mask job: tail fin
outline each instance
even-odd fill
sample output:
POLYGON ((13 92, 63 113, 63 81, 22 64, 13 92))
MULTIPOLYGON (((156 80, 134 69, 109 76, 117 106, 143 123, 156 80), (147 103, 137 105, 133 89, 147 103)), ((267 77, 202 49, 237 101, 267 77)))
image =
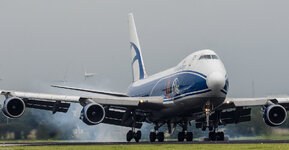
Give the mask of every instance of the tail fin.
POLYGON ((134 82, 147 77, 147 75, 143 61, 143 59, 140 46, 138 37, 135 25, 134 18, 132 13, 128 14, 129 25, 130 39, 130 46, 132 57, 132 62, 133 80, 134 82))

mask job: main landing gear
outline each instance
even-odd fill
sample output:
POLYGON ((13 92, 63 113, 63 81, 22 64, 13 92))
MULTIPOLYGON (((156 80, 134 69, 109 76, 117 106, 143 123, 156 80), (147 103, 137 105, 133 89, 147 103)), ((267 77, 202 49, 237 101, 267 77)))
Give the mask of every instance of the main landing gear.
POLYGON ((126 136, 127 142, 129 142, 133 139, 135 139, 136 143, 137 141, 138 143, 141 138, 141 131, 134 132, 134 130, 129 130, 126 136))
POLYGON ((149 138, 150 140, 150 142, 155 142, 157 139, 159 142, 163 142, 164 140, 164 132, 159 132, 158 129, 164 124, 158 125, 160 124, 156 124, 156 126, 154 128, 155 131, 154 132, 150 132, 149 138))
POLYGON ((224 141, 224 132, 220 132, 212 131, 213 132, 209 132, 209 138, 207 138, 211 141, 224 141))
POLYGON ((149 139, 150 137, 150 142, 155 142, 157 139, 159 142, 163 142, 164 140, 164 132, 150 132, 149 139))
MULTIPOLYGON (((192 132, 188 132, 187 130, 188 122, 186 121, 182 121, 184 122, 178 123, 178 125, 182 127, 182 131, 178 133, 178 141, 180 141, 181 142, 186 140, 187 141, 192 141, 193 139, 193 134, 192 132)), ((166 123, 159 124, 157 122, 154 128, 154 132, 150 132, 149 139, 150 137, 150 142, 155 142, 157 140, 159 142, 163 142, 164 140, 164 132, 159 132, 158 130, 161 126, 165 124, 166 123)), ((168 123, 168 129, 169 133, 172 133, 172 130, 171 125, 168 121, 167 125, 168 123)), ((177 124, 176 123, 175 123, 173 128, 175 129, 177 124)))
POLYGON ((141 138, 141 134, 142 135, 140 130, 136 132, 135 131, 135 123, 136 125, 135 116, 135 111, 132 111, 132 118, 133 122, 132 126, 132 130, 129 130, 126 136, 127 143, 128 142, 129 142, 133 139, 135 139, 136 143, 137 141, 138 143, 141 138))
POLYGON ((188 141, 192 141, 193 139, 193 133, 191 132, 187 132, 187 127, 188 123, 187 122, 183 122, 178 124, 182 127, 182 132, 179 132, 178 135, 178 141, 181 142, 185 140, 188 141))

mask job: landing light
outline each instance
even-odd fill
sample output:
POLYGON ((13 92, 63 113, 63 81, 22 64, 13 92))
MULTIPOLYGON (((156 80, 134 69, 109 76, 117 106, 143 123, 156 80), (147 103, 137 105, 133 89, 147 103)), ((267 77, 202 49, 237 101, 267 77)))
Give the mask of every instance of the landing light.
POLYGON ((144 103, 144 100, 141 100, 138 102, 143 103, 144 103))

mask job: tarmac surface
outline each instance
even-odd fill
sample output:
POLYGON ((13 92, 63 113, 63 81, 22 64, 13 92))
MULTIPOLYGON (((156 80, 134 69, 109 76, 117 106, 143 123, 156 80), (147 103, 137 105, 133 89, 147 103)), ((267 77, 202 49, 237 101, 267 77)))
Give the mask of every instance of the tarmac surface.
POLYGON ((289 143, 289 140, 231 140, 229 141, 202 141, 182 142, 171 141, 159 142, 145 142, 147 141, 137 143, 135 142, 44 142, 26 143, 1 143, 0 146, 48 146, 67 145, 134 145, 153 144, 265 144, 284 143, 289 143))

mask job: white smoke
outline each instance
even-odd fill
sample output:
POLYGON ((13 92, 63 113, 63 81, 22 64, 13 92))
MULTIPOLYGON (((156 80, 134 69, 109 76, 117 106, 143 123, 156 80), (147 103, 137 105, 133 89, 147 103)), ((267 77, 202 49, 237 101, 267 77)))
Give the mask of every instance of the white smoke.
MULTIPOLYGON (((62 113, 58 112, 53 115, 43 115, 37 111, 32 111, 33 115, 43 120, 43 119, 52 124, 56 127, 62 129, 71 129, 73 137, 67 137, 67 139, 79 140, 84 141, 107 142, 122 142, 126 141, 126 134, 131 128, 105 124, 92 125, 92 126, 86 124, 79 119, 80 113, 82 109, 81 105, 77 103, 72 103, 67 113, 62 113)), ((104 95, 95 94, 91 93, 74 91, 61 89, 52 88, 48 86, 50 84, 43 84, 43 82, 36 82, 32 85, 37 87, 37 92, 54 93, 62 94, 67 95, 97 96, 99 97, 104 95)), ((147 138, 148 136, 149 130, 146 126, 143 131, 142 129, 143 134, 142 138, 147 138)), ((81 84, 77 85, 73 85, 73 86, 85 88, 96 89, 101 89, 81 84)))

